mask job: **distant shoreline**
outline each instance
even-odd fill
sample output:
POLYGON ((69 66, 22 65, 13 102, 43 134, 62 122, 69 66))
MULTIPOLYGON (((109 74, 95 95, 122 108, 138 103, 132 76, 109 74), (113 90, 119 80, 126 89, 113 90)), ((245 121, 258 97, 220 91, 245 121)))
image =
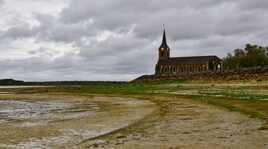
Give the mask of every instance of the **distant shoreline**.
POLYGON ((67 85, 101 85, 118 84, 126 84, 129 82, 123 81, 53 81, 35 82, 30 82, 18 80, 10 79, 0 79, 0 86, 31 86, 35 87, 42 86, 50 86, 67 85))
POLYGON ((42 85, 38 86, 24 85, 25 86, 21 85, 0 85, 0 89, 6 89, 21 88, 43 88, 52 87, 56 87, 54 86, 47 86, 43 85, 42 87, 42 85))

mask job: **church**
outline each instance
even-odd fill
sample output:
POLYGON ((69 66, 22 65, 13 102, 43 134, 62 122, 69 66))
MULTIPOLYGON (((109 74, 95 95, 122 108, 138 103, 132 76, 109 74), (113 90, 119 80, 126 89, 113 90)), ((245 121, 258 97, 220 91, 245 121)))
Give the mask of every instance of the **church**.
POLYGON ((212 72, 220 71, 222 68, 222 60, 218 57, 214 55, 210 56, 201 56, 181 57, 170 57, 170 49, 167 43, 165 29, 164 29, 162 41, 162 43, 158 50, 159 54, 158 62, 157 62, 155 70, 155 75, 162 76, 182 75, 189 74, 212 72))

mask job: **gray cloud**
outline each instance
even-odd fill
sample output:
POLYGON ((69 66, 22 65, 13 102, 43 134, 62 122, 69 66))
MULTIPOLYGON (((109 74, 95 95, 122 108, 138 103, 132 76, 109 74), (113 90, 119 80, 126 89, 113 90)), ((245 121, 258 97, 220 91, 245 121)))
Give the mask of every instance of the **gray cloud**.
POLYGON ((268 1, 258 0, 253 1, 247 0, 248 1, 239 0, 240 9, 241 8, 247 10, 257 10, 255 9, 260 10, 260 9, 263 10, 267 10, 268 5, 268 1))
POLYGON ((162 31, 162 23, 166 26, 169 43, 172 50, 172 56, 201 55, 208 55, 215 54, 222 57, 233 49, 242 47, 247 43, 255 43, 263 45, 267 43, 268 9, 268 2, 261 0, 239 0, 235 1, 227 0, 165 0, 167 1, 157 0, 136 1, 128 0, 105 0, 99 1, 77 0, 70 0, 61 10, 57 14, 53 13, 45 13, 36 11, 24 16, 27 19, 19 19, 19 17, 11 17, 0 23, 7 24, 5 30, 0 30, 0 51, 5 51, 6 56, 11 58, 0 58, 0 69, 3 72, 0 77, 15 77, 30 80, 127 80, 132 79, 144 73, 153 73, 155 64, 157 59, 157 49, 159 45, 162 31), (20 51, 24 51, 27 56, 14 59, 8 51, 20 51), (23 43, 25 41, 32 41, 23 43))
POLYGON ((2 38, 9 38, 14 40, 22 38, 34 37, 36 35, 35 30, 30 28, 29 23, 28 25, 25 21, 24 23, 10 28, 0 36, 2 38))

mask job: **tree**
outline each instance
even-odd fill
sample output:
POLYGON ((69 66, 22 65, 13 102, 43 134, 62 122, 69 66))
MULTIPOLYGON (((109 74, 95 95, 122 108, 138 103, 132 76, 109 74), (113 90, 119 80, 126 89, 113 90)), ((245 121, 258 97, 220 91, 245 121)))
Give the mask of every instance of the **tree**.
POLYGON ((223 59, 224 63, 224 67, 227 69, 231 69, 244 68, 250 67, 263 66, 268 65, 268 47, 264 47, 256 45, 247 44, 245 48, 246 49, 235 49, 233 53, 234 53, 233 55, 230 53, 228 53, 226 57, 223 59))

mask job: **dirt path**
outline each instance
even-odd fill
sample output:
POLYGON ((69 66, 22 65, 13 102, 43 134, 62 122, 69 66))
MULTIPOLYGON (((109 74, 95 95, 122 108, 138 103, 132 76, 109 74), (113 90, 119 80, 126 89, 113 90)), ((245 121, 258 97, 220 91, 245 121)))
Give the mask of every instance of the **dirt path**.
POLYGON ((268 149, 268 138, 267 131, 258 130, 262 124, 261 120, 250 118, 242 114, 235 112, 231 112, 225 109, 222 109, 214 106, 203 104, 185 99, 161 99, 166 101, 161 110, 165 110, 164 114, 161 112, 147 119, 138 125, 132 127, 118 133, 87 142, 80 147, 83 148, 128 149, 204 149, 268 149))

